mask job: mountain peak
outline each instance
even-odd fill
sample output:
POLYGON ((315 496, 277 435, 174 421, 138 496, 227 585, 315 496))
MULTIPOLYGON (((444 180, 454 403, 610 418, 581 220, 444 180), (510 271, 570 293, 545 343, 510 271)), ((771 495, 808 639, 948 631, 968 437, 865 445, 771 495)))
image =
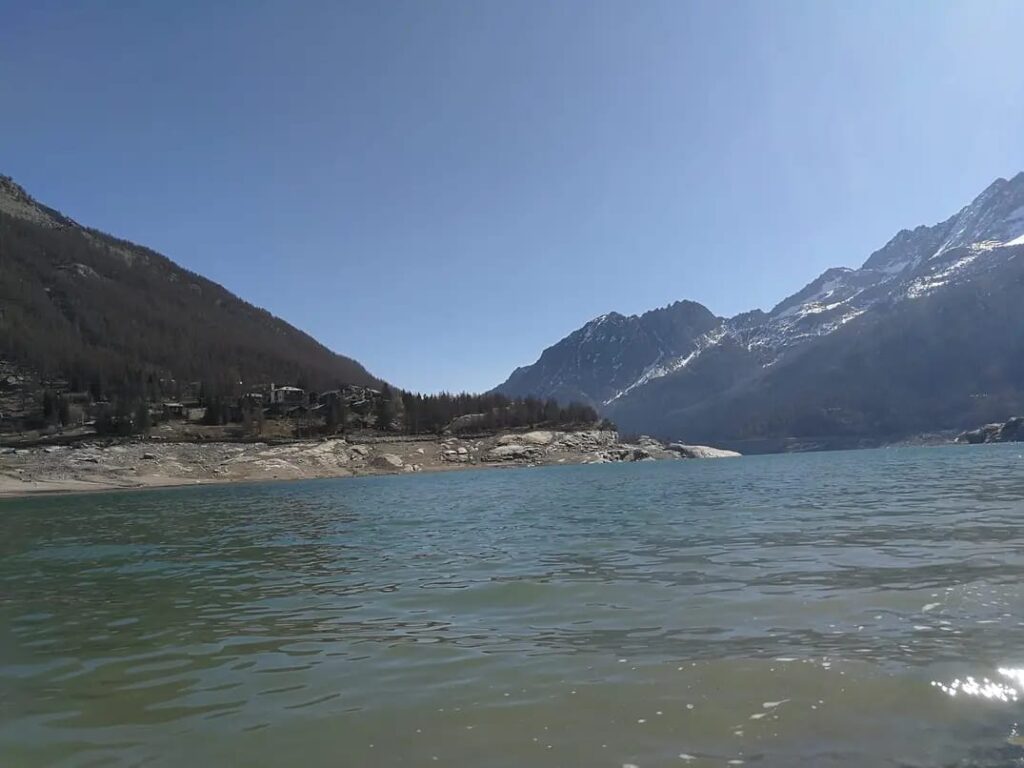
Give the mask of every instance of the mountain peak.
POLYGON ((884 246, 873 254, 863 263, 863 268, 894 275, 915 267, 952 249, 984 242, 1009 242, 1024 234, 1024 171, 1008 179, 998 177, 960 211, 944 221, 934 225, 901 230, 884 246))
POLYGON ((610 322, 617 323, 627 319, 627 317, 616 311, 612 311, 598 316, 587 323, 587 326, 598 326, 610 322))
POLYGON ((510 395, 529 394, 569 401, 576 400, 593 404, 601 403, 615 396, 660 362, 690 353, 704 335, 721 324, 721 320, 700 304, 690 301, 678 301, 664 307, 636 315, 624 315, 616 311, 600 315, 544 351, 534 364, 517 368, 496 391, 510 395))
POLYGON ((975 198, 975 202, 991 194, 1007 187, 1016 188, 1024 185, 1024 170, 1007 179, 1003 177, 998 177, 975 198))
POLYGON ((1008 242, 1024 234, 1024 173, 1019 173, 1010 180, 998 178, 967 206, 946 222, 950 230, 945 240, 933 254, 932 258, 954 248, 985 242, 1008 242))

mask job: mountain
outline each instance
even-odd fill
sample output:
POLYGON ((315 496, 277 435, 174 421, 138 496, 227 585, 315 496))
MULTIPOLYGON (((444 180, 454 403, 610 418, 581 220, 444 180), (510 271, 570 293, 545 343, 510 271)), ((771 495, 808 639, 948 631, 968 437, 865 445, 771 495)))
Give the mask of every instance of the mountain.
POLYGON ((535 364, 515 370, 498 391, 509 396, 533 396, 557 399, 564 402, 577 401, 599 406, 639 381, 647 370, 659 362, 677 359, 694 351, 699 339, 721 324, 721 320, 700 304, 684 301, 638 316, 626 316, 613 312, 595 319, 545 351, 535 364))
POLYGON ((36 201, 8 177, 0 176, 0 358, 46 378, 66 380, 72 389, 91 389, 99 396, 118 395, 122 390, 146 387, 151 393, 173 382, 201 381, 210 386, 303 381, 308 387, 325 388, 344 383, 371 385, 380 383, 360 363, 333 352, 284 321, 241 300, 223 287, 180 267, 159 253, 83 226, 36 201))
MULTIPOLYGON (((758 310, 713 322, 677 351, 624 341, 618 333, 599 334, 611 315, 596 319, 545 351, 536 364, 518 369, 497 390, 526 395, 525 389, 555 392, 562 381, 573 381, 586 397, 625 431, 640 431, 667 438, 730 444, 796 437, 834 444, 856 439, 897 437, 924 431, 964 428, 1019 412, 1024 404, 1024 199, 1024 172, 1012 179, 998 179, 961 211, 939 224, 901 231, 857 269, 831 268, 766 313, 758 310), (607 356, 631 360, 626 373, 608 371, 607 356)), ((636 327, 645 315, 616 321, 620 327, 636 327)))

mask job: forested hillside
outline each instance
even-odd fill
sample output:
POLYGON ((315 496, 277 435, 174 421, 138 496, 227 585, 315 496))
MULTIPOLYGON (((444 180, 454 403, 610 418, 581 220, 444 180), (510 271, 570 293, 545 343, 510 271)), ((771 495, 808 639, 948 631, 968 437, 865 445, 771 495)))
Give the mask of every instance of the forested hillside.
POLYGON ((197 381, 231 390, 241 383, 294 382, 310 388, 325 389, 342 383, 374 385, 379 382, 356 361, 335 353, 282 320, 239 299, 223 287, 182 268, 160 254, 82 226, 35 201, 10 179, 0 176, 0 357, 32 370, 45 379, 65 379, 71 391, 88 390, 98 397, 145 394, 152 397, 170 394, 183 382, 197 381))

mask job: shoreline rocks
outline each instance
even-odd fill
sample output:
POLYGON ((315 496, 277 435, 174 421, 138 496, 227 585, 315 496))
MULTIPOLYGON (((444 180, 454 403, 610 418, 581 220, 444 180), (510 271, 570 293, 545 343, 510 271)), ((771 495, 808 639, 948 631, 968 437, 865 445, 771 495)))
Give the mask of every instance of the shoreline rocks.
POLYGON ((541 430, 474 439, 450 437, 440 439, 399 437, 375 439, 363 436, 361 442, 351 444, 343 437, 282 443, 176 442, 156 439, 96 440, 65 446, 44 446, 0 452, 0 496, 15 496, 29 493, 167 486, 191 484, 322 478, 429 471, 448 471, 475 468, 674 460, 738 455, 704 446, 669 446, 646 436, 630 442, 622 441, 615 431, 594 429, 568 432, 541 430))
POLYGON ((976 429, 963 432, 957 437, 956 443, 975 444, 1024 441, 1024 417, 1018 416, 1009 419, 1005 422, 990 423, 976 429))
POLYGON ((684 458, 695 459, 734 458, 743 456, 739 452, 711 447, 702 445, 690 445, 678 443, 670 443, 667 447, 669 451, 674 451, 684 458))
POLYGON ((383 453, 373 457, 370 463, 373 467, 386 470, 400 470, 406 465, 401 457, 392 453, 383 453))

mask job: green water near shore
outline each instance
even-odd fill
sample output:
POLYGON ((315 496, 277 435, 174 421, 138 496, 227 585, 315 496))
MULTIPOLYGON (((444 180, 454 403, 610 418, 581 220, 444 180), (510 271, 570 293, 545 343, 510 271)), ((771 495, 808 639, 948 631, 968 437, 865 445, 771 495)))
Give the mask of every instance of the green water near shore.
POLYGON ((751 457, 738 460, 590 466, 198 488, 0 501, 0 761, 5 765, 237 765, 712 766, 1014 765, 1024 754, 1014 735, 1024 709, 1024 685, 1014 671, 1024 667, 1024 449, 1005 445, 751 457))

